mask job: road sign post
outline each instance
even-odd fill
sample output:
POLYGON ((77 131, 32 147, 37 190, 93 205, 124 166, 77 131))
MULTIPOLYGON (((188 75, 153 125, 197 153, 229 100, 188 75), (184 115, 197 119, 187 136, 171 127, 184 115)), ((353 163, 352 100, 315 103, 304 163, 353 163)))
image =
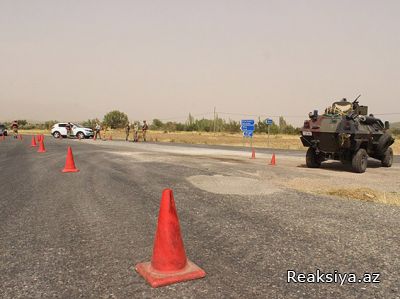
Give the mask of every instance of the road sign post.
POLYGON ((267 135, 268 133, 267 142, 267 147, 270 147, 270 125, 274 124, 273 123, 273 120, 271 118, 267 118, 266 120, 265 118, 265 122, 267 126, 267 135))

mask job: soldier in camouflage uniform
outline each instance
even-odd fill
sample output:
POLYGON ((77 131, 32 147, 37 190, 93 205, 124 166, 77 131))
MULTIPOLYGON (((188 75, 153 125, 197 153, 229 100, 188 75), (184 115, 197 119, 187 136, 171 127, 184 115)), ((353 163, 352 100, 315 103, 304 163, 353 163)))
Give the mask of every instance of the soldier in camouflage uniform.
POLYGON ((128 141, 130 132, 130 124, 128 123, 125 128, 126 137, 126 141, 128 141))
POLYGON ((17 138, 18 138, 18 123, 16 120, 12 123, 11 127, 13 131, 14 136, 12 137, 17 138))

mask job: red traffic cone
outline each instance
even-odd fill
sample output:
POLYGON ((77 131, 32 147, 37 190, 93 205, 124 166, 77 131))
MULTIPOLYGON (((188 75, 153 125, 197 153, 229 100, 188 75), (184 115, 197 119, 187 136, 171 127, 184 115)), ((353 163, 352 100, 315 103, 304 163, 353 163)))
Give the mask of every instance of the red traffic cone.
POLYGON ((271 165, 275 166, 276 164, 276 162, 275 153, 273 153, 270 163, 270 165, 271 165))
POLYGON ((22 135, 20 133, 18 136, 19 141, 20 140, 22 140, 22 135))
POLYGON ((93 141, 96 141, 97 137, 96 138, 96 133, 93 138, 93 141))
POLYGON ((36 141, 34 136, 32 136, 31 147, 36 147, 37 145, 36 141))
POLYGON ((255 159, 256 158, 255 155, 255 150, 256 149, 252 148, 252 154, 251 159, 255 159))
POLYGON ((5 135, 3 133, 2 138, 3 142, 5 139, 5 135))
POLYGON ((40 141, 40 135, 37 135, 36 137, 38 144, 40 141))
POLYGON ((156 234, 154 242, 152 261, 137 264, 135 270, 142 276, 143 276, 152 287, 158 287, 194 279, 203 278, 206 274, 203 270, 186 258, 184 246, 181 236, 180 227, 173 196, 173 192, 169 189, 165 189, 162 194, 161 204, 160 207, 156 234))
POLYGON ((37 152, 40 153, 45 153, 46 151, 43 140, 41 139, 40 138, 39 147, 39 148, 37 152))
POLYGON ((110 135, 109 138, 110 141, 112 141, 112 135, 110 135))
POLYGON ((79 172, 79 169, 76 168, 74 161, 72 150, 70 146, 69 145, 68 149, 65 166, 62 172, 66 173, 67 172, 79 172))

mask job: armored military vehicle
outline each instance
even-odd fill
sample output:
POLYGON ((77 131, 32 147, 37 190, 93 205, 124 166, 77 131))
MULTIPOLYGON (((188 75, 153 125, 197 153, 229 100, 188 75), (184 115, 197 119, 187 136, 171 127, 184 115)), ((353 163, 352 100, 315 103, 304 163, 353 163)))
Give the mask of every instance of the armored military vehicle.
POLYGON ((309 119, 304 121, 301 138, 303 145, 308 148, 306 155, 306 165, 310 168, 317 168, 321 166, 321 163, 329 159, 338 160, 345 164, 351 164, 353 171, 357 173, 362 173, 366 171, 369 156, 381 161, 381 165, 385 167, 391 167, 393 160, 393 151, 390 146, 395 142, 389 130, 389 122, 384 123, 379 119, 368 113, 368 107, 359 105, 359 95, 353 102, 349 102, 345 99, 333 103, 331 107, 328 107, 322 115, 319 115, 317 110, 309 113, 309 119))

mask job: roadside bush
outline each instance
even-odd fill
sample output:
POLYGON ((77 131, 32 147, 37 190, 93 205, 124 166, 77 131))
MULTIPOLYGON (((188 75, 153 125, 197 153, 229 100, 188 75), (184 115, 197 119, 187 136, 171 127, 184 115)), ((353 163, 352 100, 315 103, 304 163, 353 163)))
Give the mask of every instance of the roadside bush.
POLYGON ((128 116, 124 113, 117 110, 115 110, 108 113, 104 116, 103 125, 104 125, 111 128, 112 129, 123 128, 129 123, 128 118, 128 116))

